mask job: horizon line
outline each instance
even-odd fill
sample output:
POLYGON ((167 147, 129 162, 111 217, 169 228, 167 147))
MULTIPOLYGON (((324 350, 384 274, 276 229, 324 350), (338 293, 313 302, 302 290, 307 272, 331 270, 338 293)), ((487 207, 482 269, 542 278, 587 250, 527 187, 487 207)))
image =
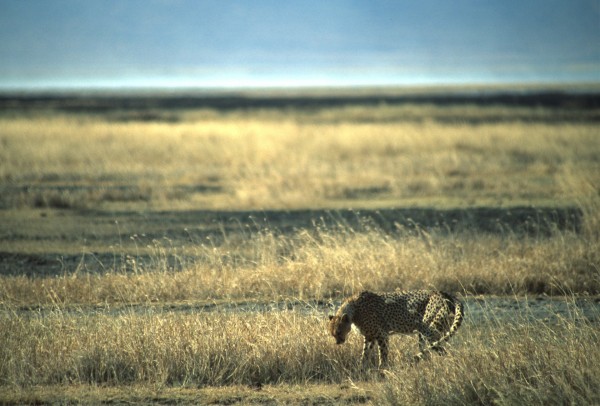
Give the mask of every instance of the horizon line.
POLYGON ((0 84, 0 94, 87 93, 215 93, 250 92, 286 92, 320 90, 358 91, 363 90, 401 90, 422 89, 426 90, 445 89, 451 90, 470 89, 566 89, 573 88, 582 89, 588 87, 590 91, 600 92, 600 81, 583 80, 500 80, 498 81, 431 81, 404 83, 354 83, 282 84, 261 84, 211 85, 173 85, 165 84, 161 85, 131 84, 116 85, 97 84, 77 85, 10 85, 0 84))

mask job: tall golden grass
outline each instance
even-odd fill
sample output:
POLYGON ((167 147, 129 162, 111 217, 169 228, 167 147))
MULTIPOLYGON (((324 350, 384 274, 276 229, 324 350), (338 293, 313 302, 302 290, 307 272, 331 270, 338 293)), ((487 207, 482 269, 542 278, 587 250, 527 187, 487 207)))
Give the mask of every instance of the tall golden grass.
MULTIPOLYGON (((477 293, 559 293, 563 291, 595 293, 599 291, 598 243, 600 167, 596 125, 585 121, 549 122, 555 111, 472 106, 448 108, 403 106, 328 108, 312 112, 301 111, 218 114, 206 111, 181 113, 180 122, 114 122, 101 116, 73 115, 0 116, 2 143, 0 177, 7 186, 1 199, 5 207, 103 208, 107 210, 207 208, 234 209, 407 205, 460 206, 480 205, 505 206, 524 204, 561 206, 576 205, 584 214, 581 233, 559 230, 549 239, 510 235, 449 234, 435 231, 390 236, 373 227, 367 233, 321 229, 316 234, 301 230, 293 235, 282 235, 266 229, 249 237, 229 236, 223 245, 192 240, 184 253, 178 247, 142 242, 154 260, 144 263, 135 257, 139 247, 113 247, 115 255, 125 256, 127 266, 107 274, 92 275, 65 268, 66 276, 48 279, 8 278, 0 287, 0 300, 12 303, 97 303, 125 301, 244 299, 258 297, 318 298, 345 295, 361 288, 380 289, 391 286, 436 288, 477 293), (181 273, 171 273, 163 260, 165 249, 169 255, 196 258, 185 264, 181 273), (452 116, 485 119, 479 124, 439 121, 452 116), (215 187, 194 192, 195 185, 215 187), (181 192, 180 186, 190 186, 192 191, 181 192), (514 122, 515 111, 523 117, 514 122), (492 116, 502 120, 486 122, 492 116)), ((22 241, 24 251, 32 249, 28 241, 22 241)), ((7 241, 17 250, 19 242, 7 241)))
POLYGON ((448 405, 483 404, 499 404, 512 405, 529 404, 548 405, 571 404, 597 404, 600 400, 600 383, 598 365, 600 354, 594 343, 600 338, 598 327, 564 319, 558 326, 546 325, 542 321, 530 322, 518 322, 513 323, 495 323, 491 328, 468 330, 465 345, 449 358, 439 358, 416 368, 400 367, 388 374, 388 380, 382 385, 383 395, 382 404, 444 404, 448 405))
MULTIPOLYGON (((140 210, 374 207, 412 205, 444 207, 533 205, 576 206, 584 212, 580 230, 554 229, 547 235, 524 235, 511 232, 487 234, 467 230, 407 229, 391 234, 367 222, 358 231, 342 224, 337 228, 322 224, 288 233, 265 229, 226 235, 222 242, 192 240, 184 247, 134 236, 136 244, 112 247, 119 260, 98 273, 88 272, 83 265, 67 266, 59 276, 0 275, 0 401, 24 401, 19 395, 43 386, 96 386, 180 387, 336 384, 368 387, 366 400, 394 404, 600 404, 599 326, 581 316, 573 303, 571 315, 556 322, 533 321, 515 309, 514 319, 496 318, 491 314, 481 324, 466 322, 449 344, 450 354, 412 367, 407 361, 416 350, 416 338, 393 338, 393 362, 383 381, 377 372, 361 370, 361 337, 355 333, 347 346, 335 346, 325 330, 326 315, 319 311, 248 311, 243 302, 335 302, 361 289, 382 290, 432 288, 467 294, 598 294, 600 290, 600 166, 596 124, 584 121, 543 122, 553 111, 466 107, 449 109, 383 106, 296 112, 223 113, 182 111, 178 122, 118 122, 87 115, 0 116, 0 178, 3 188, 0 204, 7 210, 54 209, 140 210), (230 303, 232 309, 200 310, 211 302, 230 303), (173 271, 166 258, 181 258, 180 270, 173 271), (168 312, 169 305, 189 305, 189 311, 168 312), (465 117, 466 122, 446 121, 454 115, 465 117)), ((15 251, 28 253, 33 241, 20 241, 20 230, 11 229, 3 236, 15 251)), ((82 251, 82 255, 94 256, 94 244, 82 251)))
MULTIPOLYGON (((112 122, 100 116, 52 115, 1 117, 0 181, 19 188, 4 192, 1 203, 5 207, 98 207, 259 209, 270 208, 431 205, 454 206, 459 205, 572 204, 579 198, 580 188, 565 191, 563 179, 585 175, 593 185, 598 185, 600 168, 597 158, 600 154, 596 124, 584 121, 541 122, 535 110, 528 110, 532 120, 511 121, 511 110, 492 113, 500 116, 501 122, 442 122, 428 118, 431 108, 385 106, 322 110, 315 112, 273 112, 269 114, 187 114, 178 122, 112 122), (210 191, 194 189, 199 186, 210 187, 210 191), (69 185, 68 189, 51 189, 61 185, 69 185)), ((442 109, 443 114, 455 113, 459 117, 486 117, 494 108, 467 107, 442 109)), ((543 114, 551 120, 552 111, 543 114)))
POLYGON ((66 270, 64 274, 54 277, 1 276, 0 302, 19 306, 60 305, 91 305, 111 303, 146 303, 188 301, 242 301, 251 299, 272 300, 292 299, 317 300, 346 296, 362 289, 376 290, 430 288, 473 294, 563 294, 567 292, 598 294, 600 290, 600 244, 597 238, 585 238, 573 232, 558 232, 553 238, 467 234, 452 234, 422 231, 417 235, 392 236, 376 228, 365 232, 323 230, 313 233, 302 231, 295 235, 280 235, 266 231, 218 246, 201 242, 193 251, 195 257, 182 265, 182 270, 174 272, 164 259, 166 255, 177 256, 178 247, 164 247, 145 265, 137 263, 135 256, 128 256, 121 267, 105 273, 92 273, 82 270, 66 270))
POLYGON ((517 308, 511 319, 499 319, 490 314, 478 325, 466 323, 448 345, 449 355, 414 365, 409 361, 418 348, 416 338, 399 336, 392 339, 392 366, 382 381, 377 371, 362 369, 360 358, 362 340, 359 334, 351 334, 348 345, 336 346, 326 332, 326 317, 318 312, 214 313, 175 313, 132 310, 120 315, 65 312, 58 307, 52 313, 15 316, 0 315, 0 386, 7 388, 31 388, 56 385, 132 385, 193 387, 243 385, 259 388, 264 385, 299 385, 352 382, 359 387, 366 382, 377 382, 371 400, 393 404, 517 404, 523 401, 533 404, 594 404, 600 400, 600 353, 597 349, 599 329, 578 316, 577 309, 573 304, 572 316, 551 324, 529 319, 517 308))

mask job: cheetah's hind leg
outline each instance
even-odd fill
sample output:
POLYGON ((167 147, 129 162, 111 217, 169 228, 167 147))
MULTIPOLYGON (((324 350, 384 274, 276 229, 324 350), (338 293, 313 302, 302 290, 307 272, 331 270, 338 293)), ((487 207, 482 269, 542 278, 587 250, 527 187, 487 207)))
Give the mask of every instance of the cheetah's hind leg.
POLYGON ((433 346, 429 349, 435 351, 436 353, 440 355, 444 355, 448 353, 447 352, 445 348, 440 345, 437 345, 433 346))
POLYGON ((439 345, 433 346, 429 346, 438 340, 440 335, 438 331, 427 326, 423 326, 417 330, 419 341, 419 348, 420 352, 413 358, 414 362, 418 362, 422 360, 430 359, 431 350, 435 351, 439 354, 444 354, 445 350, 439 345))
POLYGON ((427 346, 428 345, 427 341, 423 335, 424 334, 418 333, 419 343, 419 350, 420 352, 413 357, 413 363, 415 364, 421 361, 421 360, 425 360, 430 358, 429 353, 427 346))

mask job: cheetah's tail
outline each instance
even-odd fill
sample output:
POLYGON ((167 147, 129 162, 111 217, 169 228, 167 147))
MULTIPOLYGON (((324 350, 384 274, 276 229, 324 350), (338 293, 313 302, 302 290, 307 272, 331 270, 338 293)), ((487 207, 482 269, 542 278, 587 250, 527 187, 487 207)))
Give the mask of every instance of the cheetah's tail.
POLYGON ((456 330, 461 326, 464 316, 464 308, 462 303, 456 298, 451 295, 444 292, 440 292, 447 302, 451 309, 454 313, 454 318, 453 323, 450 328, 446 334, 438 340, 428 346, 428 349, 436 348, 442 343, 446 341, 455 334, 456 330))

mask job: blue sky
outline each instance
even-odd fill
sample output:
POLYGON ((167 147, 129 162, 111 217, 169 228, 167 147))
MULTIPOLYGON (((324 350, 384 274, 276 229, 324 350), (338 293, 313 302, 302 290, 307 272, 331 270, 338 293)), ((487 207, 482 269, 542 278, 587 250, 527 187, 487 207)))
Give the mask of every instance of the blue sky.
POLYGON ((255 0, 240 1, 230 0, 0 0, 0 89, 103 87, 187 87, 389 85, 536 82, 600 82, 600 0, 423 0, 305 1, 255 0))

